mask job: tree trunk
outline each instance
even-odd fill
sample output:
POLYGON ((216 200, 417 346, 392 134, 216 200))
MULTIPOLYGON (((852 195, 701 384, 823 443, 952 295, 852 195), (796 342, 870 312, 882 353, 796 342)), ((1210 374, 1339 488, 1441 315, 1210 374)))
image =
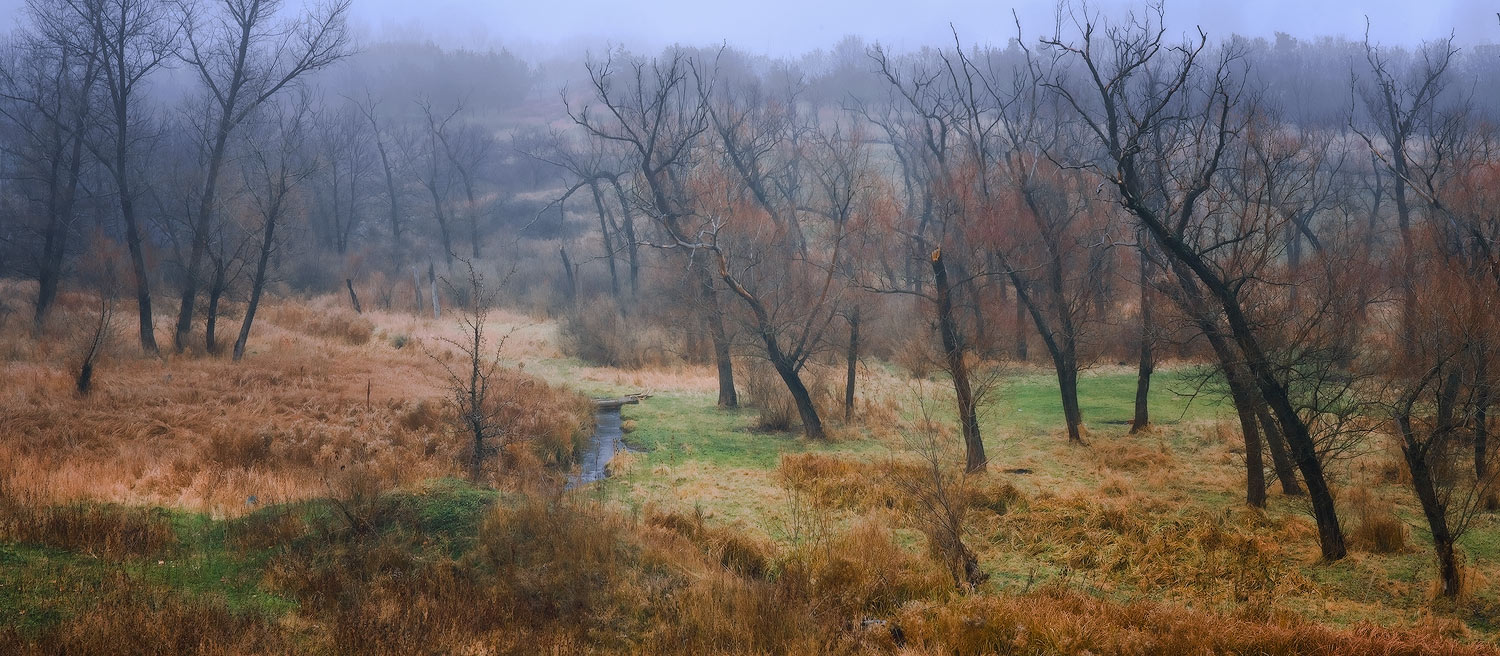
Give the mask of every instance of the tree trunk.
MULTIPOLYGON (((133 278, 135 283, 139 323, 139 336, 141 347, 146 354, 157 357, 160 352, 154 336, 154 328, 148 275, 146 270, 141 236, 130 193, 122 186, 120 190, 122 215, 126 226, 127 245, 131 257, 133 278)), ((119 184, 124 184, 122 179, 119 184)))
POLYGON ((1140 256, 1140 311, 1138 371, 1132 426, 1129 432, 1133 434, 1149 427, 1149 391, 1155 363, 1152 345, 1154 331, 1150 290, 1150 261, 1142 245, 1140 256))
POLYGON ((464 183, 467 202, 467 211, 469 222, 472 258, 478 260, 481 256, 481 237, 479 227, 477 204, 472 185, 466 173, 464 177, 464 183))
POLYGON ((423 300, 420 279, 417 267, 414 264, 411 268, 413 276, 413 284, 415 307, 415 313, 419 315, 423 312, 424 305, 423 300))
POLYGON ((1026 314, 1025 304, 1020 301, 1018 292, 1015 322, 1016 329, 1014 347, 1014 357, 1019 361, 1024 362, 1028 360, 1028 342, 1026 332, 1026 314))
POLYGON ((626 242, 629 268, 629 279, 631 296, 635 297, 638 291, 638 277, 639 271, 638 248, 633 222, 633 214, 630 208, 628 198, 617 178, 610 178, 622 210, 622 225, 626 242))
POLYGON ((1294 465, 1288 452, 1287 446, 1274 419, 1257 393, 1256 398, 1256 413, 1270 451, 1274 470, 1281 485, 1283 494, 1289 496, 1300 496, 1304 493, 1297 479, 1294 465))
POLYGON ((378 126, 375 122, 371 108, 370 120, 375 137, 375 141, 382 166, 388 199, 388 218, 390 226, 391 236, 392 258, 399 262, 401 258, 401 230, 399 210, 399 196, 388 154, 380 135, 378 126))
POLYGON ((773 360, 773 365, 794 399, 803 426, 804 436, 810 439, 820 440, 826 437, 821 420, 812 401, 810 393, 800 378, 799 372, 793 364, 787 361, 786 356, 778 353, 773 360))
POLYGON ((1428 450, 1413 444, 1409 419, 1398 419, 1404 436, 1402 447, 1404 457, 1412 477, 1412 485, 1421 505, 1433 539, 1439 570, 1442 594, 1450 598, 1457 597, 1461 591, 1461 574, 1455 550, 1455 539, 1447 522, 1447 509, 1440 499, 1428 462, 1424 455, 1428 450))
POLYGON ((442 205, 441 197, 438 192, 435 181, 427 187, 434 204, 434 215, 439 227, 441 240, 444 252, 445 260, 450 269, 454 255, 451 236, 447 218, 442 205))
POLYGON ((351 301, 353 308, 357 314, 362 314, 362 309, 356 293, 352 285, 352 279, 346 278, 346 285, 351 301))
POLYGON ((573 266, 567 253, 565 247, 560 247, 559 252, 565 275, 566 287, 564 291, 564 296, 567 302, 571 306, 576 305, 577 285, 573 266))
POLYGON ((48 184, 55 189, 49 196, 48 224, 45 230, 42 256, 38 272, 38 293, 34 315, 34 329, 39 334, 44 325, 47 313, 56 297, 63 269, 63 263, 82 165, 83 138, 74 134, 72 144, 66 182, 58 189, 55 172, 48 184))
POLYGON ((210 286, 205 333, 205 347, 209 353, 218 353, 218 348, 216 332, 219 303, 226 285, 226 263, 218 258, 214 258, 214 278, 210 286))
MULTIPOLYGON (((1208 287, 1227 320, 1230 336, 1244 358, 1245 366, 1280 425, 1305 482, 1318 528, 1321 554, 1327 560, 1339 560, 1348 554, 1332 492, 1328 485, 1313 437, 1294 406, 1286 388, 1278 378, 1272 364, 1261 346, 1236 294, 1203 259, 1170 230, 1157 215, 1133 196, 1124 199, 1128 208, 1152 233, 1156 241, 1168 250, 1180 279, 1186 282, 1196 279, 1208 287)), ((1188 292, 1196 294, 1196 287, 1188 292)))
POLYGON ((1259 398, 1233 347, 1228 341, 1221 330, 1216 317, 1209 315, 1191 282, 1179 276, 1179 283, 1183 291, 1186 306, 1200 330, 1215 352, 1225 376, 1241 427, 1246 459, 1246 503, 1253 507, 1264 508, 1266 503, 1266 490, 1261 444, 1256 411, 1260 407, 1259 398))
POLYGON ((242 359, 254 319, 263 290, 270 255, 274 247, 274 234, 276 223, 276 216, 279 212, 279 198, 267 214, 261 247, 252 283, 251 294, 237 339, 234 345, 232 359, 237 362, 242 359))
POLYGON ((589 183, 599 219, 600 234, 610 275, 611 294, 618 301, 620 297, 620 287, 616 264, 616 256, 613 241, 610 233, 606 211, 597 181, 591 179, 589 183))
MULTIPOLYGON (((191 327, 199 283, 198 279, 202 259, 208 248, 208 236, 214 206, 218 177, 227 148, 227 143, 232 126, 230 115, 234 103, 232 95, 228 101, 230 109, 224 109, 210 154, 202 196, 199 201, 199 213, 192 225, 192 242, 174 334, 174 348, 179 354, 184 350, 191 327)), ((231 88, 231 93, 238 92, 238 86, 231 88)))
POLYGON ((852 418, 856 387, 856 378, 859 349, 860 307, 856 306, 849 317, 850 334, 846 352, 846 382, 844 394, 844 421, 849 422, 852 418))
POLYGON ((1078 399, 1078 374, 1076 362, 1069 357, 1064 356, 1063 360, 1055 363, 1069 443, 1080 444, 1084 443, 1081 411, 1078 399))
MULTIPOLYGON (((1245 450, 1246 470, 1246 505, 1258 508, 1264 508, 1266 504, 1266 488, 1262 455, 1262 446, 1258 429, 1258 420, 1256 409, 1259 405, 1258 398, 1240 366, 1232 362, 1225 362, 1225 373, 1241 426, 1245 450)), ((1223 342, 1222 337, 1217 340, 1223 342)))
POLYGON ((738 407, 737 393, 734 386, 733 371, 728 338, 712 275, 704 264, 696 267, 700 278, 700 289, 704 303, 708 311, 706 317, 712 342, 717 369, 719 388, 717 404, 720 408, 732 409, 738 407))
POLYGON ((935 249, 931 256, 931 265, 934 273, 937 298, 937 315, 946 364, 953 381, 956 397, 956 402, 966 449, 966 471, 971 473, 984 471, 988 465, 977 419, 977 410, 955 319, 953 315, 952 290, 949 284, 947 272, 940 249, 935 249))
POLYGON ((1025 310, 1029 313, 1053 364, 1059 384, 1060 395, 1069 443, 1084 444, 1081 411, 1078 400, 1077 382, 1078 368, 1075 330, 1062 289, 1063 284, 1060 270, 1055 269, 1049 278, 1048 303, 1052 308, 1057 327, 1056 331, 1046 317, 1028 285, 1018 272, 1007 269, 1016 293, 1017 307, 1025 310))

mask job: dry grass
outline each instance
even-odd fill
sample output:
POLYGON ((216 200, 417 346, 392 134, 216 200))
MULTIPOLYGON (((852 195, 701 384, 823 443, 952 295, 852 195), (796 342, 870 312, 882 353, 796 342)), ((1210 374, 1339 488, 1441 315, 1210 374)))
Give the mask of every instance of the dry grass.
MULTIPOLYGON (((9 382, 0 393, 1 461, 9 463, 11 488, 50 502, 89 500, 174 507, 226 515, 240 514, 261 505, 328 495, 331 474, 354 463, 382 470, 399 485, 458 472, 463 442, 452 437, 446 427, 441 367, 418 348, 394 348, 384 340, 370 340, 374 325, 366 319, 320 302, 274 304, 258 324, 245 362, 191 355, 160 361, 116 354, 99 367, 95 392, 84 399, 73 393, 67 351, 43 341, 32 343, 26 360, 0 362, 0 376, 9 382)), ((520 401, 504 420, 527 447, 510 452, 513 467, 566 461, 589 416, 585 399, 519 372, 506 370, 499 383, 503 395, 520 401)), ((25 332, 20 326, 9 325, 1 342, 25 332)), ((452 329, 433 321, 426 334, 452 329)))
POLYGON ((1368 488, 1358 487, 1345 491, 1343 500, 1352 512, 1355 523, 1348 536, 1354 547, 1371 553, 1384 554, 1400 553, 1409 550, 1409 529, 1403 520, 1396 514, 1394 504, 1377 496, 1368 488))
MULTIPOLYGON (((447 436, 437 345, 453 326, 388 311, 352 315, 331 298, 268 310, 241 365, 203 356, 141 361, 119 347, 100 370, 97 392, 86 400, 70 394, 69 348, 62 338, 33 340, 13 324, 0 326, 0 376, 16 383, 0 389, 0 460, 12 474, 0 482, 0 537, 98 557, 113 572, 63 593, 82 607, 35 632, 0 627, 0 651, 7 653, 312 653, 345 654, 498 653, 710 653, 1477 654, 1463 622, 1442 614, 1408 629, 1328 628, 1291 613, 1290 604, 1346 604, 1303 575, 1315 532, 1294 512, 1257 512, 1184 498, 1188 493, 1242 486, 1229 442, 1169 446, 1166 441, 1096 435, 1088 452, 1053 442, 1028 448, 1006 465, 1035 468, 1029 475, 983 474, 966 482, 970 541, 984 566, 1001 574, 971 594, 956 593, 946 571, 918 546, 923 535, 902 523, 910 497, 893 484, 916 466, 900 455, 784 454, 774 471, 626 455, 609 464, 616 474, 647 469, 671 486, 671 498, 634 512, 558 493, 542 480, 579 435, 588 411, 580 397, 515 370, 506 374, 501 392, 521 409, 506 422, 528 438, 505 454, 504 492, 468 489, 442 503, 421 481, 460 472, 462 442, 447 436), (184 548, 166 513, 141 506, 165 506, 239 517, 224 523, 226 548, 264 561, 252 585, 294 601, 297 608, 275 616, 238 608, 217 594, 190 594, 123 573, 129 564, 184 548), (733 495, 749 515, 680 510, 733 495), (1052 568, 1039 585, 1016 580, 1016 562, 1052 568), (765 516, 799 525, 787 535, 768 535, 765 516), (262 510, 267 503, 316 499, 262 510)), ((712 393, 714 372, 704 367, 665 365, 630 371, 559 364, 556 328, 520 314, 496 312, 499 333, 510 332, 502 357, 533 362, 530 372, 587 386, 712 393)), ((909 391, 893 375, 865 377, 855 431, 888 441, 909 427, 894 399, 909 391)), ((1344 500, 1370 513, 1350 531, 1358 545, 1368 522, 1373 541, 1389 539, 1390 505, 1352 489, 1344 500)), ((930 427, 952 442, 951 426, 930 427)))

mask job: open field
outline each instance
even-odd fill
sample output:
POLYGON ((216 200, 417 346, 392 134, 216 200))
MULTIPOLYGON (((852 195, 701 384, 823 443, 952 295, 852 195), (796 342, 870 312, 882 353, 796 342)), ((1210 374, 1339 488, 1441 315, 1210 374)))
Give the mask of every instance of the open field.
MULTIPOLYGON (((112 357, 89 398, 70 394, 67 344, 16 340, 3 367, 6 477, 0 499, 0 614, 6 642, 21 650, 109 653, 130 626, 133 651, 251 653, 290 651, 357 653, 484 651, 525 653, 540 640, 558 650, 806 652, 888 650, 939 654, 964 643, 982 650, 1119 653, 1264 650, 1270 653, 1312 653, 1334 644, 1351 653, 1454 653, 1499 641, 1500 528, 1491 514, 1464 541, 1473 588, 1458 608, 1432 601, 1433 564, 1420 529, 1404 529, 1393 553, 1365 546, 1334 566, 1318 562, 1314 530, 1299 500, 1274 495, 1265 513, 1245 509, 1238 495, 1243 467, 1225 407, 1207 398, 1190 399, 1189 367, 1170 368, 1153 387, 1154 430, 1125 435, 1134 373, 1110 367, 1088 372, 1082 382, 1090 445, 1070 446, 1062 436, 1054 381, 1040 370, 1009 373, 984 418, 991 470, 974 481, 967 539, 989 580, 970 594, 957 594, 928 555, 897 478, 914 461, 908 436, 922 426, 920 396, 940 418, 941 382, 908 380, 896 370, 871 362, 857 417, 824 443, 754 429, 757 411, 714 409, 712 374, 696 367, 631 372, 588 366, 559 354, 554 325, 515 314, 496 314, 493 329, 509 335, 502 357, 516 363, 512 393, 526 393, 533 439, 512 454, 498 492, 459 481, 461 459, 442 417, 441 346, 450 324, 378 312, 356 317, 327 300, 274 307, 245 363, 189 355, 164 362, 112 357), (586 404, 567 390, 602 395, 646 390, 654 396, 625 412, 633 452, 612 463, 610 480, 558 496, 560 453, 585 434, 586 404), (1241 622, 1243 644, 1189 626, 1241 622)), ((1391 456, 1375 444, 1337 473, 1353 536, 1384 508, 1413 528, 1419 519, 1391 456)), ((935 425, 942 442, 956 442, 953 426, 935 425)))

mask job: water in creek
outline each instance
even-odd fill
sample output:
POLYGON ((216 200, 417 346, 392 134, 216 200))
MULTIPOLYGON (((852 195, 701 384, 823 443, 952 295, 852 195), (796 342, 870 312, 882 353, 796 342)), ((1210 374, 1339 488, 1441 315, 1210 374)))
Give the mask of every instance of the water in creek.
POLYGON ((595 413, 596 428, 587 445, 578 455, 578 470, 569 476, 567 487, 572 488, 599 480, 607 476, 605 467, 616 453, 629 450, 623 442, 622 419, 619 407, 598 409, 595 413))

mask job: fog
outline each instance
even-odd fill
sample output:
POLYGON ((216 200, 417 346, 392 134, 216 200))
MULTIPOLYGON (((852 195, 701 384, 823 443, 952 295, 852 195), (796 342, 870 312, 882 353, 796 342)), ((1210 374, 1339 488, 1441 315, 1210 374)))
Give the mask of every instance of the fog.
MULTIPOLYGON (((351 11, 356 29, 374 40, 432 40, 442 45, 461 47, 505 47, 534 56, 556 55, 583 46, 598 49, 609 43, 640 51, 653 51, 672 44, 701 46, 726 43, 755 54, 790 56, 829 46, 843 36, 851 34, 901 50, 949 43, 951 23, 966 42, 1002 44, 1014 34, 1013 9, 1029 34, 1052 29, 1055 2, 1005 3, 947 0, 917 3, 888 0, 813 2, 789 0, 738 2, 571 0, 536 2, 457 0, 414 2, 404 0, 356 0, 351 11)), ((1268 0, 1257 2, 1168 2, 1168 30, 1180 32, 1199 26, 1215 37, 1233 33, 1270 39, 1279 31, 1304 40, 1323 36, 1362 37, 1367 16, 1372 39, 1387 45, 1411 45, 1452 34, 1460 44, 1493 43, 1500 30, 1494 3, 1471 0, 1404 1, 1268 0)), ((25 0, 0 0, 0 32, 14 28, 24 11, 25 0)), ((1119 14, 1137 3, 1114 0, 1092 4, 1106 14, 1119 14)))

